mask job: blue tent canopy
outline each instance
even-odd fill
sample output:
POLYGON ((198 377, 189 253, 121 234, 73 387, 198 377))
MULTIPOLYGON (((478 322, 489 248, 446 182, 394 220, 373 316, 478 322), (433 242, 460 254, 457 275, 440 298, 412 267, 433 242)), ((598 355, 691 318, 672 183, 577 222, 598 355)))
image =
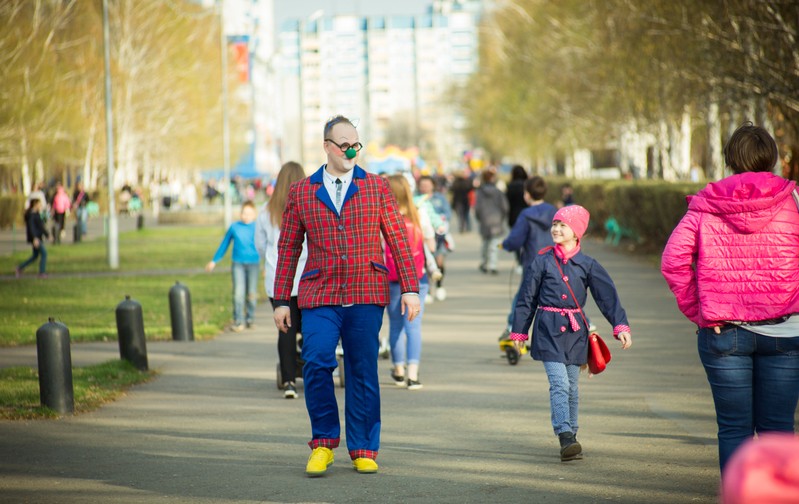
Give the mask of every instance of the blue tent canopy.
MULTIPOLYGON (((255 163, 255 156, 254 145, 251 145, 235 165, 231 167, 230 172, 231 178, 238 177, 245 179, 258 179, 266 177, 268 174, 257 170, 255 163)), ((216 179, 220 179, 224 177, 224 168, 219 168, 215 169, 202 171, 202 176, 203 180, 216 179)))

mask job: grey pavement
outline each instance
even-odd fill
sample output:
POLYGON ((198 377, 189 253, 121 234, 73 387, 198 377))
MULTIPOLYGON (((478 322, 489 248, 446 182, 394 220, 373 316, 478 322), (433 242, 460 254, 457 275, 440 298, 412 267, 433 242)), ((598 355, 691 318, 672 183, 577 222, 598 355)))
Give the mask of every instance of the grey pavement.
MULTIPOLYGON (((580 437, 586 457, 581 461, 560 463, 557 439, 550 425, 547 381, 542 366, 528 357, 513 367, 501 356, 497 343, 518 276, 512 273, 512 256, 503 254, 499 276, 484 276, 477 271, 479 239, 471 235, 457 235, 458 249, 448 258, 447 300, 427 306, 424 321, 424 350, 421 369, 422 391, 407 391, 391 384, 389 361, 381 359, 382 435, 378 475, 360 475, 352 470, 344 445, 336 453, 336 462, 323 478, 309 479, 304 474, 310 428, 303 400, 285 400, 276 387, 276 335, 269 306, 260 305, 255 329, 238 334, 226 333, 206 342, 148 342, 150 367, 159 371, 158 379, 130 390, 125 397, 92 413, 53 420, 14 422, 0 420, 0 502, 96 503, 272 503, 326 502, 440 503, 533 502, 582 504, 599 502, 648 503, 716 502, 718 479, 714 412, 707 382, 696 352, 694 328, 681 316, 656 266, 588 239, 584 247, 612 273, 630 318, 634 341, 632 349, 622 352, 594 305, 587 312, 611 344, 613 359, 606 372, 593 378, 581 377, 580 437)), ((72 354, 75 366, 119 357, 116 344, 73 344, 72 354)), ((35 348, 0 348, 0 366, 36 364, 35 348)), ((343 389, 337 387, 339 406, 343 408, 343 389)))

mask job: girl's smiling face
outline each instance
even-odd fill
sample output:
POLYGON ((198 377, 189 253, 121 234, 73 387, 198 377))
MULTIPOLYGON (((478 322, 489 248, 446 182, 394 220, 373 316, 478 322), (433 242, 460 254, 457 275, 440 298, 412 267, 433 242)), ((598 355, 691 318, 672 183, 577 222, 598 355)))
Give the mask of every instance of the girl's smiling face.
POLYGON ((574 231, 562 221, 557 220, 553 222, 551 229, 551 235, 555 244, 565 246, 576 245, 577 241, 574 231))

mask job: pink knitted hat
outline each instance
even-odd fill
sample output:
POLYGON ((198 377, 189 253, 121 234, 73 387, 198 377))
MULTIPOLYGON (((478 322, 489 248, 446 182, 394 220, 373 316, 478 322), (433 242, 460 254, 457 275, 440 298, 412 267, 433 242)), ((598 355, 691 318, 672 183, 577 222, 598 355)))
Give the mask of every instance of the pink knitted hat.
POLYGON ((726 464, 722 478, 721 499, 722 504, 785 504, 799 502, 799 439, 791 433, 765 433, 741 446, 726 464))
POLYGON ((553 221, 561 221, 570 227, 574 232, 577 239, 581 239, 587 229, 590 216, 589 212, 583 207, 579 205, 569 205, 558 210, 554 216, 553 221))

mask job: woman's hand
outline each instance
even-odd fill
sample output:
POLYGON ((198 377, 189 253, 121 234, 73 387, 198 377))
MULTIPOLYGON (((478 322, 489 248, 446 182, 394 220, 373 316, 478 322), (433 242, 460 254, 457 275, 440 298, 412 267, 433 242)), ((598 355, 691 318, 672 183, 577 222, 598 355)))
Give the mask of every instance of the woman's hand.
POLYGON ((208 272, 210 272, 214 270, 215 266, 216 263, 214 261, 210 261, 205 267, 205 271, 208 272))
POLYGON ((620 332, 618 335, 618 339, 619 339, 622 345, 622 349, 628 349, 631 345, 632 343, 631 334, 627 332, 620 332))

